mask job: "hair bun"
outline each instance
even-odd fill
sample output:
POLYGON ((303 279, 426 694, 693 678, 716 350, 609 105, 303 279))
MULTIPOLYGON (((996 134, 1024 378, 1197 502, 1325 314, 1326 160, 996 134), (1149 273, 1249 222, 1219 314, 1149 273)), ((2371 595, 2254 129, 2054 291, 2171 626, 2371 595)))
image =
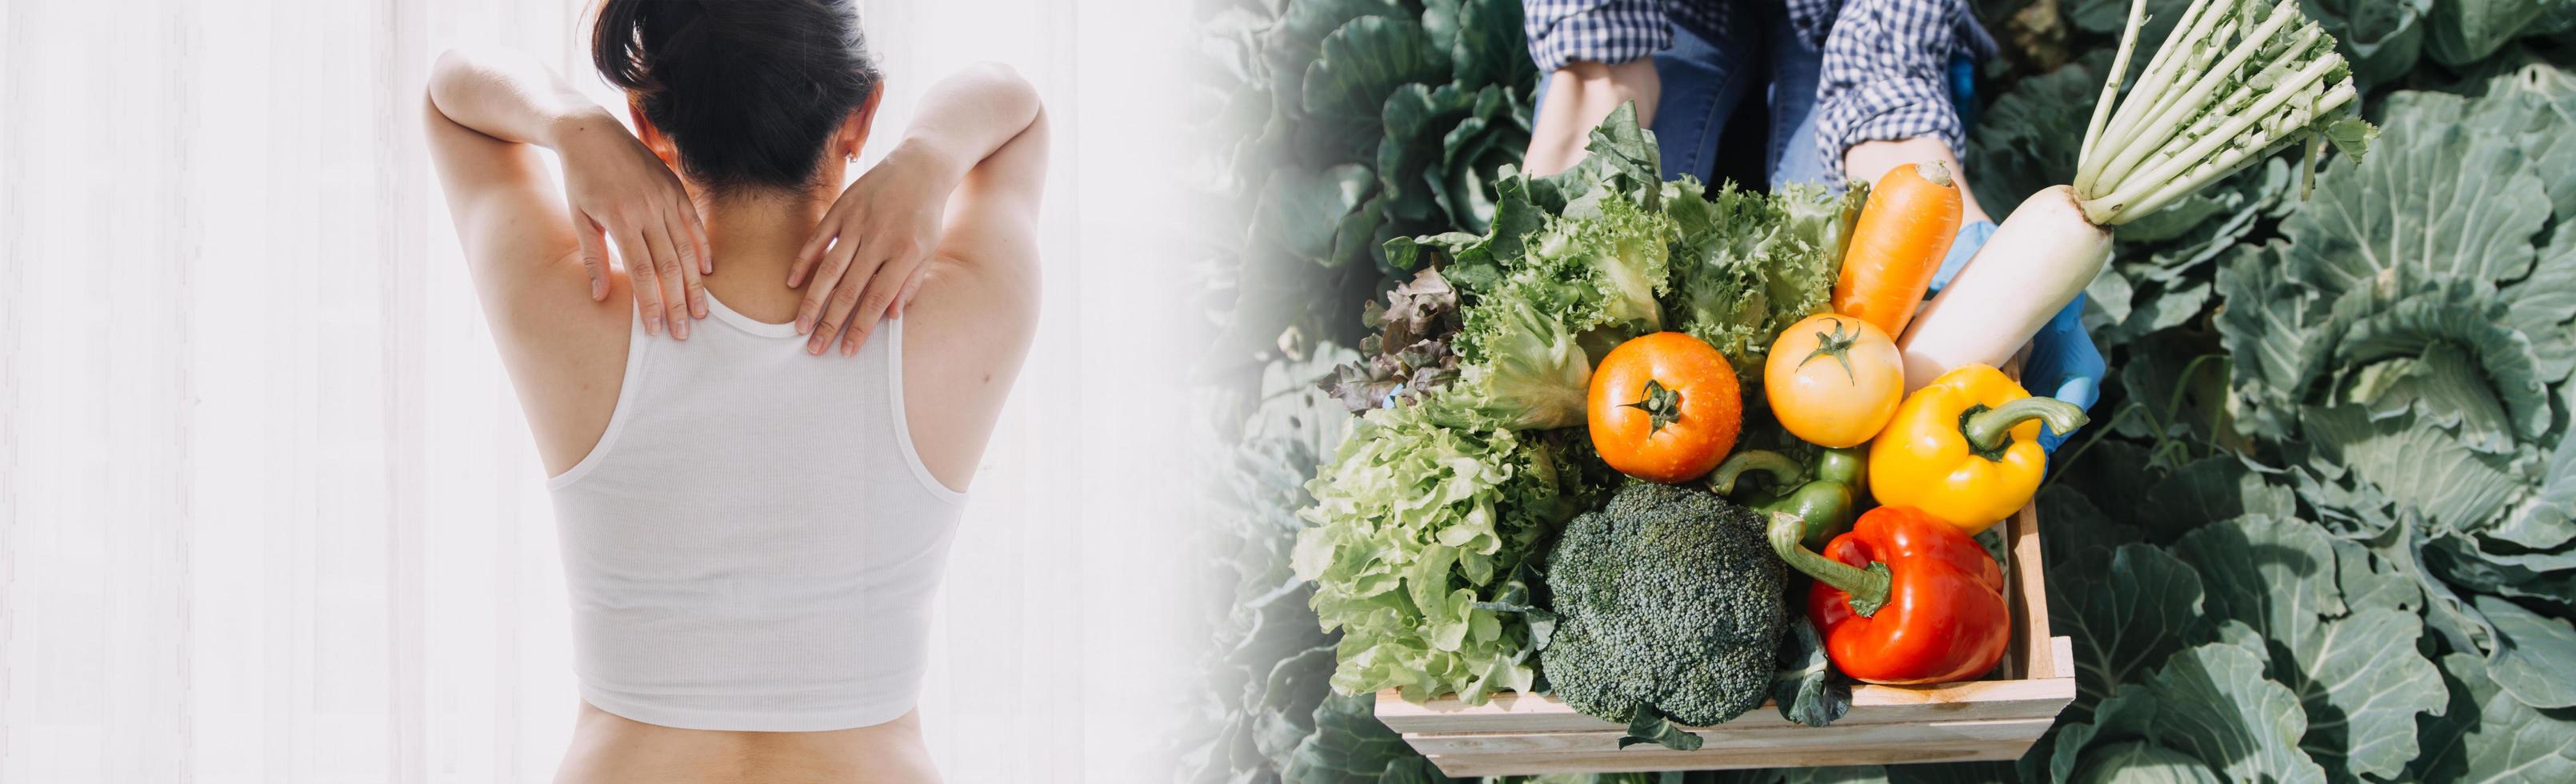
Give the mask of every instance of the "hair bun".
POLYGON ((851 0, 784 0, 724 2, 697 0, 604 0, 597 15, 592 50, 594 65, 608 82, 627 91, 646 119, 670 138, 678 149, 684 175, 717 192, 743 187, 793 189, 812 185, 831 132, 872 94, 880 79, 866 47, 851 0))

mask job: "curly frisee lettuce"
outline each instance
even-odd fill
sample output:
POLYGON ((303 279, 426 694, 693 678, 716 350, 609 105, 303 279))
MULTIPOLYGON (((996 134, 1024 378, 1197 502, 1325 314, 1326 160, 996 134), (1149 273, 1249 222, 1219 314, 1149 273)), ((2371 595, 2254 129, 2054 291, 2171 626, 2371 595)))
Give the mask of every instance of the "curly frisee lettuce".
POLYGON ((1369 411, 1359 429, 1307 487, 1316 502, 1298 514, 1314 526, 1301 532, 1291 560, 1298 577, 1317 583, 1312 603, 1324 630, 1343 630, 1332 687, 1344 695, 1395 687, 1414 702, 1451 693, 1474 705, 1496 691, 1530 691, 1535 680, 1532 633, 1525 619, 1496 600, 1527 590, 1514 584, 1514 573, 1579 506, 1575 479, 1555 447, 1510 431, 1445 428, 1428 419, 1425 405, 1369 411))

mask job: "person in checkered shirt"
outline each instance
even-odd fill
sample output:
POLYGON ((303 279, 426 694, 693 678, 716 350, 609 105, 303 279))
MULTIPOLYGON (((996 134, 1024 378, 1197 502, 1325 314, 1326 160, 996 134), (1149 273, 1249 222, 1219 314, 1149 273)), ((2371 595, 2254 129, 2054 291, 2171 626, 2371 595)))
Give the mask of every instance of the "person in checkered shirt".
MULTIPOLYGON (((1523 0, 1530 54, 1545 76, 1526 168, 1542 175, 1568 167, 1581 157, 1586 133, 1619 104, 1635 100, 1642 120, 1661 138, 1666 174, 1712 179, 1726 123, 1747 98, 1767 101, 1772 117, 1764 168, 1774 185, 1797 181, 1838 184, 1850 177, 1873 179, 1900 164, 1938 160, 1957 172, 1966 128, 1950 92, 1954 70, 1993 53, 1994 46, 1960 0, 1523 0)), ((1971 198, 1966 217, 1971 222, 1987 219, 1971 198)))
MULTIPOLYGON (((1771 113, 1763 166, 1773 188, 1799 181, 1839 187, 1850 178, 1873 180, 1898 166, 1937 161, 1954 172, 1965 197, 1962 229, 1935 281, 1936 290, 1960 269, 1996 228, 1968 186, 1974 175, 1959 164, 1967 129, 1954 95, 1965 92, 1976 60, 1993 56, 1996 47, 1960 0, 1522 0, 1529 50, 1543 76, 1524 170, 1541 175, 1562 171, 1580 160, 1588 133, 1621 103, 1636 102, 1640 121, 1657 134, 1664 176, 1714 180, 1728 122, 1749 97, 1766 101, 1771 113)), ((2041 329, 2023 371, 2033 390, 2090 408, 2106 371, 2105 362, 2082 324, 2085 300, 2080 296, 2041 329)), ((2052 451, 2071 434, 2045 432, 2041 442, 2052 451)), ((1740 155, 1745 139, 1727 151, 1740 155)))

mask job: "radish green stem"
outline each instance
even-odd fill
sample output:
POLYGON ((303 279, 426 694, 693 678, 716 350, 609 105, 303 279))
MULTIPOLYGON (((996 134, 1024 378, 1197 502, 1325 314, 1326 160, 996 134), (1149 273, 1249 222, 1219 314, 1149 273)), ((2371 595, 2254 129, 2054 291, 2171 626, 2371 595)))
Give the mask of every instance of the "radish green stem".
MULTIPOLYGON (((2115 208, 2142 198, 2151 190, 2182 173, 2183 169, 2200 161, 2220 146, 2232 141, 2297 93, 2284 90, 2271 93, 2258 102, 2252 111, 2240 114, 2169 161, 2133 178, 2123 178, 2118 189, 2111 194, 2086 201, 2088 214, 2094 214, 2093 203, 2106 203, 2115 208)), ((2320 78, 2330 69, 2341 66, 2339 61, 2321 60, 2300 72, 2301 84, 2320 78)), ((2264 137, 2261 142, 2245 146, 2256 149, 2268 146, 2270 139, 2264 137)), ((2329 110, 2340 107, 2340 102, 2333 102, 2331 92, 2325 106, 2329 110)), ((2193 188, 2208 180, 2194 180, 2193 188)))
POLYGON ((2146 155, 2155 151, 2178 133, 2194 115, 2211 107, 2210 99, 2213 93, 2237 76, 2237 72, 2274 33, 2298 16, 2293 0, 2284 0, 2253 34, 2237 44, 2216 66, 2201 74, 2180 100, 2140 127, 2145 133, 2126 142, 2122 154, 2115 158, 2100 176, 2119 183, 2132 173, 2146 155))
MULTIPOLYGON (((2187 41, 2215 18, 2215 14, 2205 13, 2207 3, 2190 4, 2168 38, 2168 45, 2160 46, 2132 91, 2132 97, 2145 96, 2140 100, 2121 102, 2107 130, 2114 138, 2125 138, 2144 115, 2159 107, 2159 99, 2167 93, 2166 87, 2192 56, 2189 45, 2171 45, 2176 41, 2187 41)), ((2080 188, 2088 187, 2106 162, 2097 147, 2088 147, 2079 161, 2079 173, 2074 183, 2080 188)), ((2124 48, 2135 43, 2124 34, 2124 48)), ((2112 101, 2114 96, 2106 96, 2103 101, 2112 101)))
MULTIPOLYGON (((2199 116, 2177 138, 2184 141, 2194 140, 2206 134, 2233 113, 2252 103, 2265 88, 2257 85, 2275 85, 2297 65, 2294 61, 2285 59, 2274 61, 2253 76, 2241 81, 2237 87, 2218 100, 2212 110, 2199 116)), ((2321 28, 2312 23, 2302 29, 2292 44, 2301 48, 2312 45, 2323 33, 2321 28)))
MULTIPOLYGON (((2242 27, 2242 20, 2236 15, 2221 11, 2211 13, 2194 32, 2208 35, 2185 45, 2189 50, 2174 70, 2164 74, 2167 78, 2146 108, 2125 127, 2119 139, 2128 147, 2152 149, 2160 144, 2174 114, 2197 108, 2199 97, 2192 92, 2213 72, 2213 66, 2234 49, 2218 45, 2242 27), (2149 140, 2137 138, 2142 131, 2156 131, 2161 134, 2149 140)), ((2115 177, 2128 166, 2115 159, 2104 161, 2104 170, 2096 171, 2097 177, 2115 177)))
POLYGON ((2346 62, 2335 52, 2336 40, 2302 13, 2298 0, 2193 0, 2125 97, 2120 92, 2146 18, 2143 0, 2132 1, 2120 48, 2086 128, 2072 192, 2086 222, 2111 227, 2153 212, 2299 142, 2309 143, 2300 158, 2304 184, 2312 181, 2323 132, 2334 124, 2336 146, 2358 156, 2374 131, 2346 118, 2358 101, 2346 62))
MULTIPOLYGON (((2126 139, 2133 135, 2139 125, 2180 99, 2183 91, 2171 89, 2211 62, 2207 41, 2224 39, 2225 32, 2211 36, 2211 29, 2229 15, 2221 10, 2211 10, 2209 3, 2196 3, 2187 7, 2185 17, 2172 32, 2132 96, 2135 100, 2125 102, 2115 114, 2109 133, 2111 139, 2126 139)), ((2077 180, 2089 186, 2109 160, 2098 155, 2077 180)))
POLYGON ((2094 158, 2095 146, 2115 106, 2116 100, 2145 17, 2145 0, 2133 0, 2122 36, 2122 43, 2088 124, 2087 131, 2079 150, 2079 165, 2094 158))
MULTIPOLYGON (((2241 148, 2228 151, 2212 159, 2207 169, 2155 189, 2132 205, 2117 210, 2109 219, 2115 222, 2122 222, 2131 217, 2143 215, 2190 194, 2210 183, 2229 176, 2256 161, 2267 157, 2281 145, 2277 143, 2260 148, 2241 148)), ((2348 81, 2325 95, 2318 103, 2320 114, 2339 108, 2355 96, 2354 90, 2348 81)), ((2311 134, 2311 143, 2322 137, 2311 134)), ((2311 156, 2305 160, 2312 164, 2315 157, 2311 156)))

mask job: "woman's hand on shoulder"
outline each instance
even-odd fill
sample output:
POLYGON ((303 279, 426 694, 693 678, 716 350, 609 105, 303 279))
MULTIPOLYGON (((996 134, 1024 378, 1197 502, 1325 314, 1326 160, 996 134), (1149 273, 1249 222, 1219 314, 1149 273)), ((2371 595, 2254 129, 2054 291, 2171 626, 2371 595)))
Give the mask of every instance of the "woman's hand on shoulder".
POLYGON ((808 353, 822 355, 838 339, 843 356, 854 356, 868 334, 884 319, 898 316, 919 285, 942 232, 947 200, 959 181, 942 157, 907 141, 861 175, 835 200, 793 262, 786 285, 805 288, 795 323, 800 334, 808 334, 808 353))
POLYGON ((633 282, 634 299, 648 334, 659 334, 666 325, 675 338, 687 338, 690 320, 707 316, 702 275, 713 272, 705 231, 696 210, 680 180, 662 160, 604 111, 583 112, 556 123, 554 145, 562 160, 567 200, 594 300, 604 299, 608 290, 609 241, 613 241, 633 282))

